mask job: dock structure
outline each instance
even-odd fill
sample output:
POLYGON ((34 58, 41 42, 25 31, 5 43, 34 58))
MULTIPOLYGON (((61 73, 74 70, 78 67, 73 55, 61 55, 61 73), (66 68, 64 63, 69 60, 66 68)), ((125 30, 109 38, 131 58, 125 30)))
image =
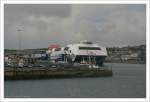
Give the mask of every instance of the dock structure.
POLYGON ((108 76, 112 76, 112 70, 108 69, 104 66, 104 61, 107 56, 107 52, 106 48, 98 45, 98 44, 88 41, 84 40, 86 41, 80 41, 79 43, 71 44, 68 45, 64 47, 59 47, 61 46, 57 45, 50 46, 47 52, 47 57, 48 55, 50 60, 48 65, 43 64, 41 65, 45 67, 39 67, 41 66, 40 63, 37 67, 36 65, 38 61, 35 60, 35 55, 32 59, 31 55, 30 57, 21 56, 17 57, 17 60, 15 64, 13 65, 17 67, 5 68, 4 77, 5 80, 12 79, 12 80, 23 79, 33 79, 52 78, 61 78, 68 77, 66 78, 73 77, 89 77, 108 76), (24 60, 27 59, 27 61, 24 60))
POLYGON ((9 70, 5 70, 4 73, 4 79, 7 80, 14 80, 31 79, 44 79, 59 78, 63 78, 80 77, 105 77, 112 76, 113 74, 112 70, 108 69, 94 68, 68 68, 60 69, 50 68, 46 69, 36 68, 32 69, 28 68, 20 69, 22 68, 14 68, 16 69, 9 70))

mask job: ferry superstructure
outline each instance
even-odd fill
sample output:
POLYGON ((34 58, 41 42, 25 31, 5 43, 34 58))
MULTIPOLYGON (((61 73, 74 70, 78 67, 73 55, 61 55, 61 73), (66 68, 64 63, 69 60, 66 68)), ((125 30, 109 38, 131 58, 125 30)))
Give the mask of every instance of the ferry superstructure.
POLYGON ((66 52, 68 56, 68 59, 72 60, 73 62, 84 63, 89 63, 93 64, 93 63, 100 66, 103 66, 104 59, 105 59, 107 55, 107 51, 105 47, 100 46, 97 44, 87 41, 82 41, 76 44, 71 44, 66 46, 67 50, 66 52))
POLYGON ((61 48, 57 48, 52 50, 51 57, 52 60, 56 60, 57 58, 57 60, 61 59, 62 61, 66 61, 70 63, 79 63, 84 64, 82 63, 89 64, 94 64, 99 66, 103 66, 104 61, 107 56, 107 51, 105 47, 99 46, 99 45, 89 41, 81 41, 81 42, 73 44, 70 44, 65 47, 61 48))

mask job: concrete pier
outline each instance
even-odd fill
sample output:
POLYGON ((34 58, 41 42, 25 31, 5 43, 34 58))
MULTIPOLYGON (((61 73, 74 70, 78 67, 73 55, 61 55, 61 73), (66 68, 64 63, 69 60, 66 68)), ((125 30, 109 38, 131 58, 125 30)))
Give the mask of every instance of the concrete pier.
POLYGON ((52 68, 46 69, 37 68, 33 69, 25 68, 24 69, 18 68, 10 70, 5 70, 4 75, 4 79, 7 80, 11 80, 28 79, 43 79, 48 78, 46 79, 51 78, 62 78, 79 77, 98 77, 111 76, 113 75, 112 70, 105 69, 93 68, 73 68, 57 69, 52 68))

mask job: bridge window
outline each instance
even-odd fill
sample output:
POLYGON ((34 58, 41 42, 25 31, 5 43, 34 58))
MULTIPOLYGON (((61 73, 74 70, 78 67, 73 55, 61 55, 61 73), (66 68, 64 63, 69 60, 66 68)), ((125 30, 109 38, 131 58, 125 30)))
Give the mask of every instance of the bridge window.
POLYGON ((79 47, 79 50, 102 50, 98 47, 79 47))
POLYGON ((70 47, 65 47, 64 51, 65 50, 68 50, 69 48, 70 47))
POLYGON ((55 51, 60 51, 62 49, 60 48, 56 48, 55 51))

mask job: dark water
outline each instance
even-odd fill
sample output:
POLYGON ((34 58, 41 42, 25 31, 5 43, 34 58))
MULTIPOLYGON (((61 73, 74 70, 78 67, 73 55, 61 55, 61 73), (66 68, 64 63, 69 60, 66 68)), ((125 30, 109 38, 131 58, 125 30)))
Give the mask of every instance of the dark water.
MULTIPOLYGON (((5 97, 12 97, 35 98, 142 98, 146 97, 146 65, 144 64, 119 64, 113 63, 115 64, 112 64, 114 73, 113 77, 106 77, 86 78, 79 78, 59 79, 38 80, 25 80, 9 81, 5 81, 4 89, 5 91, 4 93, 5 97)), ((106 64, 109 65, 111 64, 106 64)))

